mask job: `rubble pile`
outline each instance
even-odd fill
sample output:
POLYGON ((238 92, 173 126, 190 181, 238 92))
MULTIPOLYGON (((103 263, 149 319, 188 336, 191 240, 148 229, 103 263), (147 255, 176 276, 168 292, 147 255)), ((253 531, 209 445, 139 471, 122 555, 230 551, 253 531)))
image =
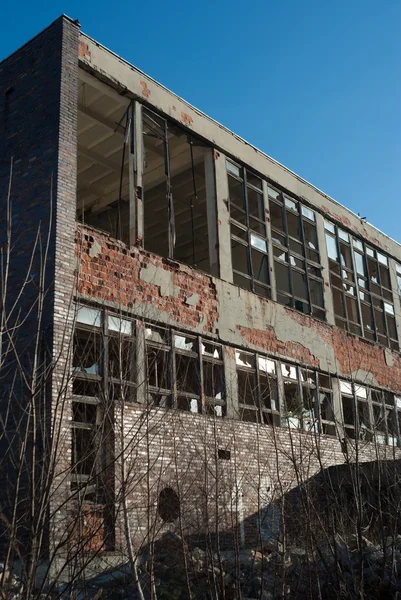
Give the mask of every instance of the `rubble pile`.
MULTIPOLYGON (((349 536, 346 540, 338 536, 333 540, 320 544, 311 552, 298 546, 288 546, 285 550, 279 542, 273 541, 266 542, 262 547, 251 549, 225 550, 213 553, 200 546, 185 550, 181 538, 169 531, 159 545, 151 565, 149 556, 142 555, 138 561, 141 589, 145 600, 182 600, 190 598, 198 600, 214 599, 237 600, 261 600, 317 598, 325 599, 340 598, 348 599, 359 598, 374 599, 401 598, 401 535, 386 538, 381 547, 372 544, 365 538, 349 536), (153 573, 153 597, 150 591, 149 572, 153 573)), ((63 600, 142 600, 138 586, 134 581, 128 565, 123 565, 85 582, 76 582, 73 589, 67 585, 47 593, 43 591, 38 598, 59 598, 63 600)), ((9 591, 2 590, 2 597, 6 600, 18 600, 23 597, 23 583, 12 577, 9 591)))

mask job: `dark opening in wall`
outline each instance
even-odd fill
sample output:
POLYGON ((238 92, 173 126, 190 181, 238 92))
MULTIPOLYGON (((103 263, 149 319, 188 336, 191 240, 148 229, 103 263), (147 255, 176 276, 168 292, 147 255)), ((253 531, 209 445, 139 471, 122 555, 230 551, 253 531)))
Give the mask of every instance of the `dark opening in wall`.
POLYGON ((170 522, 174 521, 179 517, 180 513, 180 501, 177 493, 170 487, 167 487, 160 491, 158 502, 158 511, 159 515, 164 522, 170 522))
POLYGON ((162 256, 173 258, 206 271, 210 272, 207 215, 207 183, 206 166, 207 156, 211 153, 211 149, 204 145, 199 139, 144 107, 143 112, 144 181, 144 219, 145 237, 144 244, 146 249, 162 256))
POLYGON ((95 79, 93 87, 84 80, 79 82, 78 128, 77 145, 78 143, 77 178, 77 220, 83 223, 104 231, 126 243, 129 243, 129 216, 128 212, 129 200, 129 138, 130 126, 129 101, 106 87, 101 91, 96 85, 95 79))
POLYGON ((230 460, 231 458, 231 454, 229 450, 219 449, 218 450, 218 459, 223 460, 230 460))

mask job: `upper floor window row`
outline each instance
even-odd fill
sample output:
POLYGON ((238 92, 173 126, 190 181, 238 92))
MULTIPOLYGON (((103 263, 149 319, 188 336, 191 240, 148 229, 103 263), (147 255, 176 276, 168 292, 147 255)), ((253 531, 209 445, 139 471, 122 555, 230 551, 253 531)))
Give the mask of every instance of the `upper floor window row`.
POLYGON ((263 180, 250 170, 227 159, 226 164, 228 179, 231 234, 231 251, 234 283, 244 288, 266 297, 271 298, 271 283, 269 275, 268 246, 266 223, 266 212, 270 214, 272 251, 278 302, 321 319, 325 319, 322 278, 315 215, 314 211, 279 191, 264 184, 263 180))
POLYGON ((325 221, 326 242, 329 261, 330 279, 333 297, 335 320, 337 326, 370 340, 375 341, 394 349, 398 349, 398 342, 388 257, 374 249, 361 240, 354 237, 329 221, 325 221))

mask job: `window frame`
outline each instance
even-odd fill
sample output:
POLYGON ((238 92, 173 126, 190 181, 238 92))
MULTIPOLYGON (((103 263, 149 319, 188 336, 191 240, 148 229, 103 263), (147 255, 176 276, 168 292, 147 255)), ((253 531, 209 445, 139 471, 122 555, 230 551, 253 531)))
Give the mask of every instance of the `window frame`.
POLYGON ((333 306, 335 321, 337 326, 358 336, 394 350, 399 350, 399 343, 395 318, 394 295, 391 284, 389 256, 377 250, 363 240, 354 236, 334 223, 325 219, 324 227, 326 244, 328 255, 330 279, 330 285, 333 297, 333 306), (355 302, 357 317, 357 321, 350 318, 347 297, 351 298, 355 302), (345 265, 341 250, 344 245, 348 248, 352 267, 345 265), (370 262, 374 262, 377 275, 377 282, 373 282, 369 274, 370 262), (343 313, 340 315, 337 311, 334 290, 340 295, 343 313), (328 239, 334 240, 337 257, 335 261, 329 249, 328 239), (389 288, 381 281, 383 268, 387 269, 389 288), (377 320, 381 314, 384 334, 379 331, 377 320), (391 336, 391 318, 393 325, 393 330, 396 337, 391 336), (333 268, 333 264, 338 265, 339 273, 333 268), (346 286, 353 289, 354 293, 350 294, 346 286), (344 273, 350 275, 351 279, 344 277, 344 273), (370 315, 370 326, 368 324, 367 315, 370 315), (360 272, 358 264, 362 266, 363 272, 360 272), (336 286, 336 278, 341 282, 336 286), (388 310, 387 306, 392 308, 392 312, 388 310))
POLYGON ((146 322, 145 328, 161 330, 165 333, 167 341, 160 343, 145 338, 145 350, 147 391, 146 392, 148 403, 154 404, 151 394, 164 396, 162 402, 154 405, 166 408, 172 408, 200 414, 207 414, 220 418, 226 415, 226 391, 224 375, 223 345, 198 335, 174 328, 161 326, 146 322), (168 376, 169 388, 162 388, 149 384, 149 366, 147 361, 148 349, 167 353, 168 376), (196 360, 196 372, 195 372, 197 391, 190 391, 179 388, 177 364, 180 357, 196 360), (204 369, 204 363, 217 366, 221 373, 221 387, 222 391, 221 398, 213 398, 205 394, 204 369), (193 340, 193 345, 192 349, 179 347, 176 342, 177 338, 181 338, 193 340), (205 344, 214 346, 219 353, 219 358, 208 356, 204 351, 205 344), (197 410, 193 410, 194 406, 193 401, 197 402, 197 410), (188 407, 183 407, 187 399, 188 407))
POLYGON ((269 263, 269 250, 266 219, 266 209, 263 188, 263 179, 251 170, 228 158, 226 158, 226 169, 229 197, 230 231, 231 257, 233 253, 233 242, 242 246, 246 253, 247 273, 237 270, 232 263, 234 283, 245 289, 248 288, 237 283, 239 278, 249 281, 249 290, 257 295, 271 299, 271 281, 269 263), (263 218, 250 215, 249 206, 249 191, 258 194, 263 218), (241 185, 242 199, 242 207, 238 206, 232 199, 230 192, 230 177, 241 185), (256 277, 254 271, 253 252, 260 254, 266 277, 267 283, 256 277), (232 205, 244 216, 245 225, 232 216, 232 205), (266 249, 262 249, 253 243, 252 236, 262 241, 266 249), (260 189, 250 181, 250 177, 257 178, 260 182, 260 189), (259 230, 252 226, 254 221, 258 224, 259 230), (235 232, 234 228, 242 233, 242 238, 235 232), (234 171, 239 170, 237 175, 234 171))
POLYGON ((326 320, 326 316, 322 270, 316 218, 316 211, 311 209, 298 200, 286 194, 268 183, 268 196, 271 231, 271 239, 273 250, 273 260, 276 277, 276 290, 278 302, 324 321, 326 320), (288 291, 279 288, 277 275, 278 269, 277 264, 288 270, 288 291), (296 289, 294 281, 296 274, 300 275, 305 278, 306 298, 302 298, 295 293, 296 289), (305 223, 314 228, 315 232, 316 246, 313 250, 306 245, 305 223), (296 216, 299 235, 299 239, 289 234, 288 212, 296 216), (282 231, 272 224, 272 205, 281 210, 282 231), (320 288, 321 306, 312 301, 311 284, 314 280, 320 288), (310 212, 314 215, 314 219, 310 218, 306 212, 310 212), (304 268, 298 266, 296 261, 303 263, 304 268), (300 305, 307 308, 307 311, 299 309, 300 305), (314 252, 316 258, 311 258, 314 252), (284 255, 285 259, 280 258, 284 255))

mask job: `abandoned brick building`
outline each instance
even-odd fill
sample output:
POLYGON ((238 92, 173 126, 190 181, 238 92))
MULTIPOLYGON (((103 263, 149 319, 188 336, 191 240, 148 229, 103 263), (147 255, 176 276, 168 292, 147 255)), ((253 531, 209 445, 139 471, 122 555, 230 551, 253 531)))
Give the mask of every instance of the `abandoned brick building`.
MULTIPOLYGON (((48 372, 39 402, 41 439, 33 459, 51 466, 53 479, 46 524, 50 544, 62 543, 74 507, 84 515, 85 549, 116 549, 124 546, 124 511, 128 511, 133 540, 147 537, 151 513, 154 532, 173 527, 180 515, 182 527, 191 533, 208 523, 207 503, 218 521, 227 525, 224 514, 231 506, 240 525, 279 494, 314 476, 320 469, 354 459, 357 446, 359 461, 398 455, 401 439, 401 245, 80 31, 78 24, 63 16, 0 64, 1 240, 4 253, 10 248, 7 300, 11 323, 22 323, 13 348, 6 353, 2 405, 4 429, 14 431, 4 415, 10 402, 15 348, 23 355, 18 367, 31 374, 41 298, 40 344, 48 372), (6 204, 12 164, 11 203, 6 204), (43 442, 57 436, 57 449, 43 442), (7 209, 11 214, 11 233, 6 226, 7 209), (294 475, 294 453, 301 469, 294 475), (46 450, 58 456, 45 460, 46 450)), ((15 473, 2 461, 14 486, 15 473)), ((247 533, 239 526, 242 543, 247 533)))

